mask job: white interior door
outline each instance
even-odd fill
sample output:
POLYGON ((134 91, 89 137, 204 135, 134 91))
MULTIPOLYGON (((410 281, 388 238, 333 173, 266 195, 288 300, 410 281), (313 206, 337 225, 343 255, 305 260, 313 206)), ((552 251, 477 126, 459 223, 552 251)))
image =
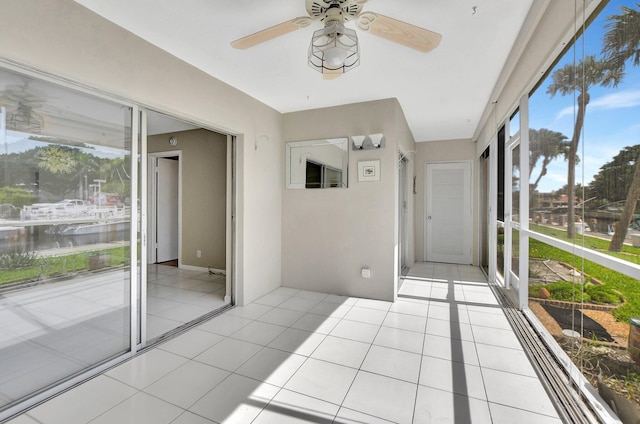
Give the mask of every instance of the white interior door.
POLYGON ((472 229, 471 208, 471 162, 448 162, 446 163, 427 163, 425 173, 425 191, 425 212, 425 261, 465 264, 471 264, 472 229))
POLYGON ((156 239, 157 253, 156 260, 158 263, 176 259, 178 258, 178 223, 179 187, 178 183, 179 177, 179 161, 174 159, 161 158, 157 158, 156 209, 156 239))

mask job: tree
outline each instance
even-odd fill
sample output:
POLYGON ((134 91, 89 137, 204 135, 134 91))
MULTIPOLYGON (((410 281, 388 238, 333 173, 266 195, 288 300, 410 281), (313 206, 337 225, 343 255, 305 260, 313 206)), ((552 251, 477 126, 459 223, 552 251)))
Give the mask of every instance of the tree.
POLYGON ((546 175, 548 164, 562 154, 566 161, 569 149, 569 144, 566 136, 559 132, 542 128, 538 130, 532 129, 529 130, 529 148, 530 152, 529 159, 529 174, 531 177, 533 169, 537 166, 538 162, 542 159, 541 168, 540 172, 535 181, 530 184, 529 198, 531 206, 535 197, 535 191, 542 177, 546 175))
POLYGON ((579 63, 569 63, 553 72, 552 81, 546 91, 553 97, 558 93, 566 95, 578 92, 577 109, 573 133, 569 146, 567 158, 568 164, 568 174, 567 181, 568 185, 567 238, 573 238, 575 234, 574 221, 575 223, 575 171, 578 147, 584 123, 586 108, 590 100, 589 90, 592 86, 599 85, 605 87, 617 85, 621 79, 621 74, 619 68, 609 68, 605 60, 597 60, 594 55, 584 57, 579 63))
MULTIPOLYGON (((604 58, 611 71, 624 77, 626 62, 631 59, 634 66, 640 66, 640 3, 636 3, 637 10, 625 6, 621 7, 621 14, 608 17, 607 31, 603 40, 603 52, 604 58)), ((624 208, 619 222, 615 229, 614 235, 609 246, 609 251, 620 252, 630 223, 632 219, 640 193, 640 155, 635 159, 635 173, 628 191, 624 208)))
POLYGON ((40 160, 39 167, 44 169, 52 173, 70 174, 74 169, 76 165, 76 162, 73 156, 73 149, 65 146, 50 146, 39 150, 38 156, 40 160))
POLYGON ((624 148, 610 161, 601 166, 599 171, 587 187, 588 197, 596 197, 603 205, 614 202, 620 201, 625 199, 628 193, 634 176, 635 164, 640 154, 640 144, 633 146, 624 148))

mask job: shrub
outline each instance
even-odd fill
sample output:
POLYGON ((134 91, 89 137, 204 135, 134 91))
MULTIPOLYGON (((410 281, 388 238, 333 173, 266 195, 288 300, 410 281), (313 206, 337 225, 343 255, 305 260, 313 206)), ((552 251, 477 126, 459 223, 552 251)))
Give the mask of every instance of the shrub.
POLYGON ((8 187, 0 187, 0 204, 4 203, 11 204, 17 208, 21 208, 26 205, 29 205, 35 201, 35 197, 28 191, 24 189, 12 187, 8 187))
POLYGON ((22 268, 28 268, 38 264, 40 258, 37 252, 33 251, 24 251, 20 249, 14 249, 10 251, 1 255, 0 256, 0 269, 5 269, 10 270, 22 268))

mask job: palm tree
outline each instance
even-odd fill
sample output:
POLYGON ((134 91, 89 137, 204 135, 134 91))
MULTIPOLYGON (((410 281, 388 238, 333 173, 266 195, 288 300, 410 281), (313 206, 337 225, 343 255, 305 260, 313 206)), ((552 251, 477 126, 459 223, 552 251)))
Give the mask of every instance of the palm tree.
MULTIPOLYGON (((607 31, 603 40, 603 53, 604 59, 609 67, 623 77, 626 63, 631 58, 634 66, 640 66, 640 3, 636 3, 636 9, 621 6, 621 14, 608 17, 607 31)), ((609 251, 620 252, 640 195, 640 157, 637 157, 634 176, 627 195, 625 206, 618 224, 615 229, 614 235, 609 246, 609 251)))
POLYGON ((569 63, 553 72, 551 84, 547 87, 547 93, 553 96, 559 92, 562 96, 579 92, 577 101, 578 105, 574 126, 574 131, 569 146, 567 158, 568 162, 568 174, 567 183, 569 188, 568 193, 568 209, 567 218, 568 222, 567 233, 567 238, 573 238, 575 233, 573 222, 575 221, 575 170, 579 141, 583 127, 586 108, 590 100, 589 90, 592 86, 599 85, 604 87, 617 86, 622 76, 621 71, 617 68, 609 68, 605 60, 597 60, 594 55, 584 57, 579 63, 569 63))
POLYGON ((559 132, 542 128, 538 130, 532 129, 529 130, 529 148, 530 152, 529 159, 529 175, 532 175, 532 171, 537 165, 542 158, 541 169, 539 175, 533 183, 530 183, 530 192, 529 190, 530 205, 532 205, 535 197, 535 191, 542 177, 547 174, 547 168, 550 162, 562 155, 566 161, 569 149, 569 144, 565 135, 559 132))

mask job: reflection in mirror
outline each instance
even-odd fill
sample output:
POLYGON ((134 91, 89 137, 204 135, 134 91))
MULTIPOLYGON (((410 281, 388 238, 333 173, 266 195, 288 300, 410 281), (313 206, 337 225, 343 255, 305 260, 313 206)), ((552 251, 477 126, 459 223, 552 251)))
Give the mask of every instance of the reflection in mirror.
POLYGON ((286 146, 286 188, 302 189, 307 188, 344 188, 348 186, 348 137, 290 142, 286 146))

